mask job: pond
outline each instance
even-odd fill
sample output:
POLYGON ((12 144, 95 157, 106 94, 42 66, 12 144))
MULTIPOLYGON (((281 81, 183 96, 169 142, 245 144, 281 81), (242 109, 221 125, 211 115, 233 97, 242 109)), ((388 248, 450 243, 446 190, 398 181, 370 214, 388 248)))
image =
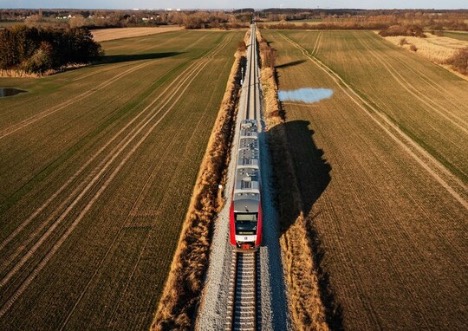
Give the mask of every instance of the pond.
POLYGON ((0 98, 2 97, 6 97, 15 95, 17 94, 26 92, 26 91, 14 88, 1 88, 0 86, 0 98))
POLYGON ((330 98, 333 94, 333 90, 324 88, 302 88, 295 90, 279 90, 278 95, 280 101, 290 101, 297 102, 312 103, 317 102, 321 100, 330 98))

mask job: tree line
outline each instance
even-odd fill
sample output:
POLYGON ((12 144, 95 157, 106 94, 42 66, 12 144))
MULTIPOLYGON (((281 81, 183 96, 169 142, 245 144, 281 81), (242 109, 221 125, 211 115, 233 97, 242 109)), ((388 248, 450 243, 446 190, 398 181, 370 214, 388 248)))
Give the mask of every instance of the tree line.
POLYGON ((375 10, 349 9, 311 9, 273 8, 256 11, 252 8, 246 8, 230 11, 215 11, 205 10, 201 11, 187 10, 84 10, 62 9, 37 10, 31 9, 0 9, 0 21, 13 22, 21 21, 30 26, 58 25, 72 27, 86 27, 94 29, 112 27, 154 26, 165 25, 180 25, 189 29, 210 28, 220 28, 225 29, 247 27, 253 16, 259 22, 275 22, 279 28, 300 28, 297 23, 304 23, 303 28, 335 29, 383 29, 395 25, 418 25, 427 29, 440 31, 445 30, 468 30, 468 9, 455 10, 375 10), (297 26, 290 25, 293 21, 297 26))
POLYGON ((80 64, 87 63, 100 57, 103 53, 100 45, 94 41, 92 35, 88 29, 82 28, 70 28, 64 29, 36 27, 28 27, 24 25, 17 25, 0 31, 0 69, 5 70, 20 70, 30 73, 42 74, 50 70, 58 70, 66 66, 73 64, 80 64))

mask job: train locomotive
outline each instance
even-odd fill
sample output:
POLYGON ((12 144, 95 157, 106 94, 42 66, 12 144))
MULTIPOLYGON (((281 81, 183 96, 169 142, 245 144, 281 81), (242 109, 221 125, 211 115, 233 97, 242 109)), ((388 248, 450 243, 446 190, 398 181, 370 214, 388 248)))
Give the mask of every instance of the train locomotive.
POLYGON ((260 187, 259 149, 258 138, 257 121, 252 119, 246 119, 241 122, 235 174, 235 181, 230 209, 230 244, 240 250, 255 250, 260 246, 262 234, 262 213, 260 187))

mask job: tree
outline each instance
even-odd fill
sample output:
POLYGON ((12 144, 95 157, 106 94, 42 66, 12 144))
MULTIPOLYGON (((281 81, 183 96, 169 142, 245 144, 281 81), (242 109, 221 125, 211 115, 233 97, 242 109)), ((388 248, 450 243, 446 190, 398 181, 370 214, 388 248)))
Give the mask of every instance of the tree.
POLYGON ((101 46, 93 40, 92 35, 89 30, 83 28, 61 29, 29 28, 25 26, 14 26, 14 27, 0 31, 0 69, 22 69, 28 72, 32 72, 43 73, 50 69, 58 69, 69 64, 82 63, 87 63, 99 57, 102 53, 101 46))
POLYGON ((49 70, 53 68, 53 62, 52 58, 53 54, 53 46, 49 42, 43 41, 38 48, 30 58, 23 63, 21 67, 25 71, 29 73, 37 73, 42 74, 49 70))

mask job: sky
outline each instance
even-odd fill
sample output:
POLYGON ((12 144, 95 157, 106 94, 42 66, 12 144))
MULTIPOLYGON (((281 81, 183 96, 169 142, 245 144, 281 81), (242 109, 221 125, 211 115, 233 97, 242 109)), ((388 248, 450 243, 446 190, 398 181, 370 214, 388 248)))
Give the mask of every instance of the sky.
POLYGON ((379 9, 468 9, 468 0, 410 0, 307 0, 206 0, 0 0, 0 9, 13 8, 65 8, 88 9, 162 9, 170 8, 175 9, 224 9, 247 8, 263 9, 266 8, 321 8, 325 9, 342 8, 379 9))

